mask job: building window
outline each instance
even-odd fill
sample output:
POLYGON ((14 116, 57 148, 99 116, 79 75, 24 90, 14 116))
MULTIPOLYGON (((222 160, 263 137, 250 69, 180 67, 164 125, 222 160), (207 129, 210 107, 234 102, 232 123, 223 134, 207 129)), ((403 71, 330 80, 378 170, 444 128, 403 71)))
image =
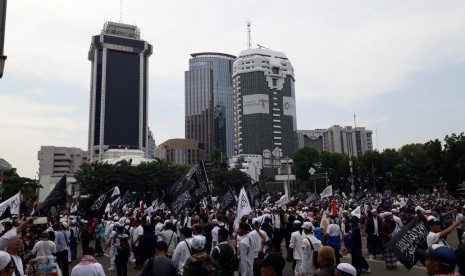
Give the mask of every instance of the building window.
POLYGON ((273 77, 272 82, 272 84, 275 88, 277 85, 277 79, 274 79, 273 77))
POLYGON ((279 74, 279 68, 277 67, 272 67, 272 70, 273 74, 279 74))

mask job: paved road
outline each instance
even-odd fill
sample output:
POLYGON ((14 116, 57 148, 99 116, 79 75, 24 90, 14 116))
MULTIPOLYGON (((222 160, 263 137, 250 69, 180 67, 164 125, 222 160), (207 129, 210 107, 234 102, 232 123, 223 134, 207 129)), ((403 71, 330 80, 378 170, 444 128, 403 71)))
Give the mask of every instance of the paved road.
MULTIPOLYGON (((370 275, 379 275, 383 276, 398 275, 406 275, 413 276, 426 275, 426 270, 424 266, 420 262, 410 270, 407 270, 403 265, 399 264, 399 268, 394 271, 389 270, 389 271, 385 269, 385 265, 383 260, 379 258, 375 260, 370 260, 365 251, 367 261, 370 266, 372 271, 370 275)), ((98 257, 97 259, 103 266, 105 270, 106 275, 112 276, 116 276, 116 271, 108 271, 109 266, 109 258, 104 256, 102 257, 98 257)), ((455 248, 458 243, 457 235, 456 235, 455 230, 448 238, 447 240, 450 245, 455 248)), ((128 276, 139 276, 140 271, 133 269, 134 265, 128 263, 128 276)), ((291 263, 287 263, 286 267, 283 274, 285 276, 289 276, 294 275, 291 267, 291 263)), ((343 262, 351 263, 350 257, 344 257, 340 260, 343 262)), ((74 261, 70 266, 70 272, 73 266, 79 261, 74 261)), ((78 256, 81 256, 81 250, 79 244, 78 252, 78 256)), ((363 247, 366 248, 365 239, 363 239, 363 247)), ((91 246, 94 246, 94 242, 91 242, 91 246)))

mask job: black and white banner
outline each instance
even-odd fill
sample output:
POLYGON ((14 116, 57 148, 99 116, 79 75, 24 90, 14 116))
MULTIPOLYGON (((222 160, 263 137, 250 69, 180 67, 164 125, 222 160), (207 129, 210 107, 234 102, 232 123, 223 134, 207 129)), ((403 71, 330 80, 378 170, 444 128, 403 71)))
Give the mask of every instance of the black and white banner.
POLYGON ((17 193, 17 194, 6 200, 0 204, 0 216, 5 212, 8 207, 10 208, 11 215, 12 214, 20 215, 20 204, 21 203, 20 198, 20 192, 17 193))
POLYGON ((417 248, 421 245, 425 243, 427 236, 429 232, 429 226, 426 219, 423 215, 419 214, 399 232, 394 236, 388 244, 388 247, 391 251, 402 264, 408 269, 410 269, 417 263, 418 259, 416 253, 417 248))

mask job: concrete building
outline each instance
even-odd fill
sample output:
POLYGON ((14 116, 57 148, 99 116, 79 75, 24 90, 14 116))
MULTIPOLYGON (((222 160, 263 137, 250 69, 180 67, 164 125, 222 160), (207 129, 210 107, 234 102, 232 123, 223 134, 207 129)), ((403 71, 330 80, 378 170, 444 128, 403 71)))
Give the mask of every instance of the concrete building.
POLYGON ((299 148, 308 147, 314 148, 320 151, 325 151, 346 154, 350 156, 358 156, 363 154, 367 151, 373 151, 372 130, 366 130, 365 127, 358 127, 355 129, 350 126, 342 127, 338 125, 335 125, 327 129, 303 130, 298 130, 298 136, 299 148))
POLYGON ((229 168, 234 169, 238 169, 250 176, 253 182, 258 182, 260 178, 261 172, 263 168, 263 160, 262 155, 246 154, 237 155, 233 156, 228 159, 228 164, 229 168))
POLYGON ((209 158, 215 149, 228 156, 232 156, 234 151, 233 128, 233 99, 232 76, 232 64, 236 57, 228 54, 209 52, 191 54, 189 62, 189 71, 185 71, 185 135, 186 139, 195 139, 199 142, 200 148, 205 150, 209 158))
POLYGON ((277 149, 282 151, 282 157, 291 156, 297 149, 297 131, 295 101, 294 70, 290 62, 284 53, 259 48, 242 51, 234 63, 233 68, 234 112, 234 128, 235 150, 236 155, 243 154, 256 154, 260 155, 266 150, 271 152, 277 149))
POLYGON ((147 156, 148 159, 155 159, 156 142, 154 138, 153 132, 152 132, 149 127, 148 141, 147 156))
POLYGON ((173 165, 186 165, 190 166, 195 165, 201 160, 206 160, 206 151, 199 148, 199 142, 194 139, 169 139, 163 143, 158 146, 156 150, 156 158, 164 160, 173 165))
POLYGON ((0 159, 0 172, 3 171, 8 171, 12 169, 12 165, 8 162, 5 160, 1 158, 0 159))
POLYGON ((70 195, 72 191, 71 183, 75 182, 74 173, 78 170, 80 166, 88 160, 87 152, 79 148, 69 147, 42 146, 38 153, 39 167, 39 184, 44 187, 39 189, 39 202, 42 202, 52 190, 57 182, 58 182, 65 173, 67 176, 67 190, 70 195))
POLYGON ((90 161, 103 160, 104 152, 109 149, 133 149, 142 150, 146 155, 148 143, 148 59, 152 52, 152 46, 146 41, 140 39, 140 32, 139 27, 120 23, 106 22, 100 35, 93 36, 88 56, 92 64, 89 124, 89 153, 90 161))

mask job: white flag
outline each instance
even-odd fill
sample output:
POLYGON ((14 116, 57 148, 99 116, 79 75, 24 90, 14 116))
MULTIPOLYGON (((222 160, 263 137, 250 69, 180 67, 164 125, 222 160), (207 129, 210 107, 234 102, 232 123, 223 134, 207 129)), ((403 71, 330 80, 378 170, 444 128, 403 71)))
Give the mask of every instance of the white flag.
POLYGON ((0 204, 0 216, 5 211, 8 206, 10 207, 10 210, 11 214, 15 214, 19 215, 20 213, 20 192, 17 193, 17 194, 10 198, 0 204))
POLYGON ((406 202, 404 198, 401 198, 400 201, 400 209, 401 209, 406 206, 406 202))
POLYGON ((322 199, 328 197, 333 196, 333 192, 332 185, 331 185, 327 187, 326 187, 320 195, 321 200, 322 199))
POLYGON ((234 225, 235 229, 238 228, 240 220, 243 216, 250 214, 252 211, 252 209, 244 187, 242 187, 239 196, 237 203, 237 211, 235 220, 234 225))
POLYGON ((279 207, 281 207, 283 205, 288 203, 287 195, 283 195, 275 204, 279 207))
POLYGON ((361 208, 359 205, 356 209, 351 212, 351 216, 354 216, 360 219, 361 217, 361 208))
POLYGON ((346 199, 347 197, 345 193, 343 191, 342 193, 343 199, 346 199))

